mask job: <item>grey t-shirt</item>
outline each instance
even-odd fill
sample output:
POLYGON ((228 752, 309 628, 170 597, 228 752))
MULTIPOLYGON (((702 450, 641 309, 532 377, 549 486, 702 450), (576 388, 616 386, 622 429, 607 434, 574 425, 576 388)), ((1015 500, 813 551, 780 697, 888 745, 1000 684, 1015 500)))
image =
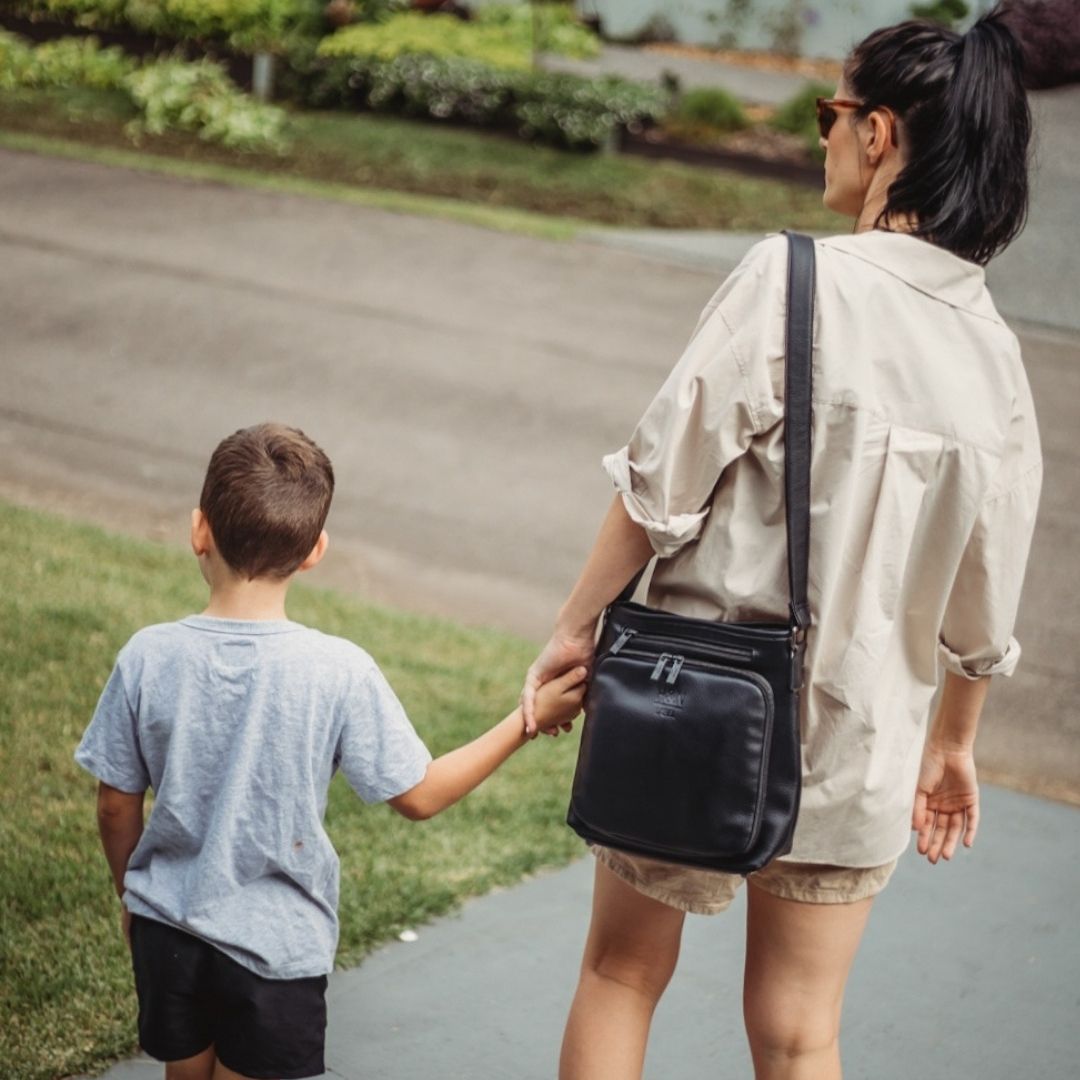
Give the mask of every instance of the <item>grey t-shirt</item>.
POLYGON ((338 935, 339 859, 322 825, 330 780, 338 767, 365 802, 380 802, 405 792, 423 779, 431 757, 374 661, 356 645, 289 621, 239 621, 193 616, 138 631, 123 649, 74 758, 102 782, 127 793, 154 790, 154 804, 125 876, 125 901, 131 912, 162 921, 198 936, 261 976, 282 979, 322 975, 332 970, 338 935))

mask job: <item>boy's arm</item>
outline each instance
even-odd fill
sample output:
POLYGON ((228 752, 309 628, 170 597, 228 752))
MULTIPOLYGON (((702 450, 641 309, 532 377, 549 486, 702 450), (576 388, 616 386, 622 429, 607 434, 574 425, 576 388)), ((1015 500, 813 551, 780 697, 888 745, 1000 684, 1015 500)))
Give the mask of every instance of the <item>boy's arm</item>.
MULTIPOLYGON (((424 779, 410 790, 388 800, 390 807, 411 820, 425 820, 444 810, 473 790, 531 738, 526 732, 522 711, 519 707, 477 739, 434 760, 429 766, 424 779)), ((586 668, 576 668, 544 685, 537 697, 537 721, 541 731, 567 723, 579 714, 585 690, 586 668)))
POLYGON ((106 859, 113 877, 114 886, 118 896, 122 897, 124 890, 124 876, 131 856, 141 837, 144 825, 143 816, 145 792, 126 793, 99 781, 97 801, 97 816, 99 831, 106 859))

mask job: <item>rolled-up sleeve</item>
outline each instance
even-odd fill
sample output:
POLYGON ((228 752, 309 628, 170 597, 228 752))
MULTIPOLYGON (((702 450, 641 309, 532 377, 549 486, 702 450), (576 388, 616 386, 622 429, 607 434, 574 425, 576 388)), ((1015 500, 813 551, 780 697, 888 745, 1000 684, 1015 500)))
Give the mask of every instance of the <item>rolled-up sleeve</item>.
POLYGON ((747 450, 751 439, 776 415, 774 377, 777 360, 782 365, 783 306, 787 243, 783 237, 773 237, 755 246, 706 307, 688 346, 638 424, 627 446, 603 458, 603 466, 623 499, 628 515, 645 530, 657 555, 668 557, 699 536, 711 507, 712 494, 726 466, 747 450))
POLYGON ((990 675, 1012 676, 1022 652, 1013 632, 1034 527, 1041 488, 1042 465, 1032 464, 1007 491, 992 495, 983 502, 964 552, 948 602, 939 640, 939 655, 945 669, 972 680, 990 675))

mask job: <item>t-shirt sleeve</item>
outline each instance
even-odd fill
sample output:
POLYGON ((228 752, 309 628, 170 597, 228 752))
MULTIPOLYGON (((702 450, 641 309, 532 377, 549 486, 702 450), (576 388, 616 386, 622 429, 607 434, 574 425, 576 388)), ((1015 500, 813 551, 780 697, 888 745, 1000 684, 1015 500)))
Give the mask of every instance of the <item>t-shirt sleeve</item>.
POLYGON ((775 385, 783 370, 783 330, 786 287, 787 239, 778 235, 755 245, 710 301, 682 355, 639 422, 628 444, 602 461, 631 518, 645 530, 657 555, 668 557, 699 536, 710 508, 712 494, 726 466, 746 452, 753 436, 765 430, 782 415, 782 397, 778 399, 775 385))
POLYGON ((135 794, 143 792, 150 786, 150 775, 140 749, 136 713, 130 704, 119 659, 103 691, 92 719, 75 753, 75 761, 100 781, 120 791, 135 794))
POLYGON ((350 679, 336 755, 337 763, 352 788, 367 803, 383 802, 407 791, 423 780, 432 757, 415 731, 394 691, 376 665, 370 661, 360 666, 350 679))

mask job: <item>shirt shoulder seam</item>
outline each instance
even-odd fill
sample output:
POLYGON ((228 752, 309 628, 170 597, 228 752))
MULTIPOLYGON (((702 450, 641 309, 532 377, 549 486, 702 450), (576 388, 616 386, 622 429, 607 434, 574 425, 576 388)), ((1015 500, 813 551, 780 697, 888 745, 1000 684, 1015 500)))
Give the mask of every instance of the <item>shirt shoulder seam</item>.
POLYGON ((990 323, 1005 330, 1010 330, 1007 324, 999 314, 991 315, 980 312, 968 305, 951 301, 905 278, 894 270, 866 256, 829 242, 829 237, 819 242, 826 248, 841 255, 851 257, 876 268, 908 287, 934 301, 964 312, 974 317, 990 323))

